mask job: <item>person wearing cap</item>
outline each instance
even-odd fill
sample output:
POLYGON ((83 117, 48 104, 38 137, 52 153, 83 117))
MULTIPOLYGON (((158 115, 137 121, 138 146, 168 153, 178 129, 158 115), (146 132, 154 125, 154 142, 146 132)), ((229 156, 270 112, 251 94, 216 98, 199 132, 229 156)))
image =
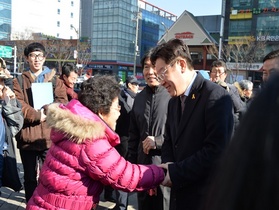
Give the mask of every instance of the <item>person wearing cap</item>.
MULTIPOLYGON (((120 116, 117 121, 116 129, 116 133, 120 136, 120 144, 115 147, 119 154, 126 159, 127 158, 128 146, 129 133, 130 117, 130 112, 133 106, 135 97, 138 92, 140 82, 137 79, 133 74, 132 76, 130 76, 126 79, 125 84, 119 95, 119 104, 121 107, 120 116)), ((115 190, 116 199, 115 199, 116 204, 113 209, 114 210, 127 210, 128 204, 128 193, 120 190, 115 190)), ((105 189, 104 196, 105 200, 115 200, 112 197, 112 192, 109 188, 111 187, 106 187, 105 189)))
POLYGON ((135 93, 138 93, 139 87, 139 85, 140 83, 136 77, 132 75, 131 77, 130 75, 127 79, 125 83, 126 83, 126 89, 130 90, 135 93))
MULTIPOLYGON (((130 118, 131 119, 129 131, 128 154, 128 160, 134 163, 143 164, 161 164, 161 148, 164 140, 163 136, 164 132, 167 113, 167 109, 170 96, 165 88, 161 86, 156 75, 154 65, 151 64, 150 57, 152 53, 152 49, 145 54, 141 60, 141 64, 143 69, 143 75, 147 84, 145 88, 136 96, 133 107, 131 111, 130 118)), ((137 193, 138 201, 138 210, 169 210, 169 198, 170 188, 164 187, 160 185, 160 186, 152 190, 137 193)))

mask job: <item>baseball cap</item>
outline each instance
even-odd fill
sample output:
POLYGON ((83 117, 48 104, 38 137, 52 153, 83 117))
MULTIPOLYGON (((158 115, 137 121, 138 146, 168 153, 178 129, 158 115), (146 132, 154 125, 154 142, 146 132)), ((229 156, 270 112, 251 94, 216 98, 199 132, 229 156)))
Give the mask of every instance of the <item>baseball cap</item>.
POLYGON ((130 83, 133 84, 140 84, 140 83, 134 75, 130 76, 126 79, 126 84, 130 83))

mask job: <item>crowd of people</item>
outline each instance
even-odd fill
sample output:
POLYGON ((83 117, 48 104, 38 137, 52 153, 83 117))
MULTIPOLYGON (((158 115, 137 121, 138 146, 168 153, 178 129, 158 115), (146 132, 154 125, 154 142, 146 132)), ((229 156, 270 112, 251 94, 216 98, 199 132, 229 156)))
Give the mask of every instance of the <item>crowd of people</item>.
MULTIPOLYGON (((230 84, 226 82, 228 71, 225 61, 217 60, 213 62, 209 74, 205 71, 195 71, 187 45, 181 39, 172 39, 167 42, 153 47, 142 57, 141 64, 146 87, 139 92, 139 82, 135 76, 128 76, 123 86, 113 75, 96 75, 84 81, 78 93, 74 89, 78 74, 77 67, 71 63, 63 64, 61 76, 57 77, 55 71, 45 66, 46 50, 42 44, 35 42, 28 45, 24 50, 24 56, 30 67, 14 80, 8 72, 4 59, 0 59, 0 153, 15 138, 24 170, 24 186, 27 209, 97 209, 101 193, 104 192, 105 199, 115 202, 114 210, 128 210, 129 192, 137 191, 138 210, 164 210, 279 209, 277 178, 277 145, 279 109, 279 50, 271 52, 263 58, 263 87, 257 94, 253 94, 253 82, 244 79, 230 84), (39 108, 35 107, 34 101, 37 96, 33 95, 34 83, 51 83, 52 96, 50 103, 44 104, 39 108)), ((0 155, 0 188, 2 185, 3 155, 0 155)))

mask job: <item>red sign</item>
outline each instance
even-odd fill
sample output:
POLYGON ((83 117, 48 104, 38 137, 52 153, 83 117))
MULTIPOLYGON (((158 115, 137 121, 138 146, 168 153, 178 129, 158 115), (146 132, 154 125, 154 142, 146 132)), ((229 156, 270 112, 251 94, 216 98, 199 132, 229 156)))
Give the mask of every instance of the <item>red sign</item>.
POLYGON ((175 34, 175 38, 180 39, 193 39, 194 35, 194 33, 190 32, 180 32, 182 33, 177 33, 175 34))

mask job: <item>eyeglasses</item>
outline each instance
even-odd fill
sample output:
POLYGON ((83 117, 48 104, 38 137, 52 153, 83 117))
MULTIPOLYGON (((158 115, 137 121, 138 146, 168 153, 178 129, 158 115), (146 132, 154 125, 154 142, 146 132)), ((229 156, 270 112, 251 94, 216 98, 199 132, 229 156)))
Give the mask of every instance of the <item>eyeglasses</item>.
POLYGON ((164 79, 165 77, 165 73, 166 73, 168 69, 166 66, 164 70, 161 74, 157 75, 157 81, 161 83, 164 79))
POLYGON ((29 56, 31 59, 31 60, 35 60, 36 58, 40 61, 41 61, 45 58, 43 54, 38 54, 30 53, 29 56))
POLYGON ((139 86, 139 84, 137 83, 130 83, 135 86, 139 86))
POLYGON ((225 72, 219 71, 211 71, 212 74, 219 74, 219 76, 220 76, 224 74, 225 74, 225 72))
POLYGON ((165 78, 165 75, 169 67, 172 67, 177 60, 174 60, 174 61, 170 63, 170 64, 165 67, 164 66, 164 71, 160 74, 157 75, 157 80, 160 84, 165 78))

